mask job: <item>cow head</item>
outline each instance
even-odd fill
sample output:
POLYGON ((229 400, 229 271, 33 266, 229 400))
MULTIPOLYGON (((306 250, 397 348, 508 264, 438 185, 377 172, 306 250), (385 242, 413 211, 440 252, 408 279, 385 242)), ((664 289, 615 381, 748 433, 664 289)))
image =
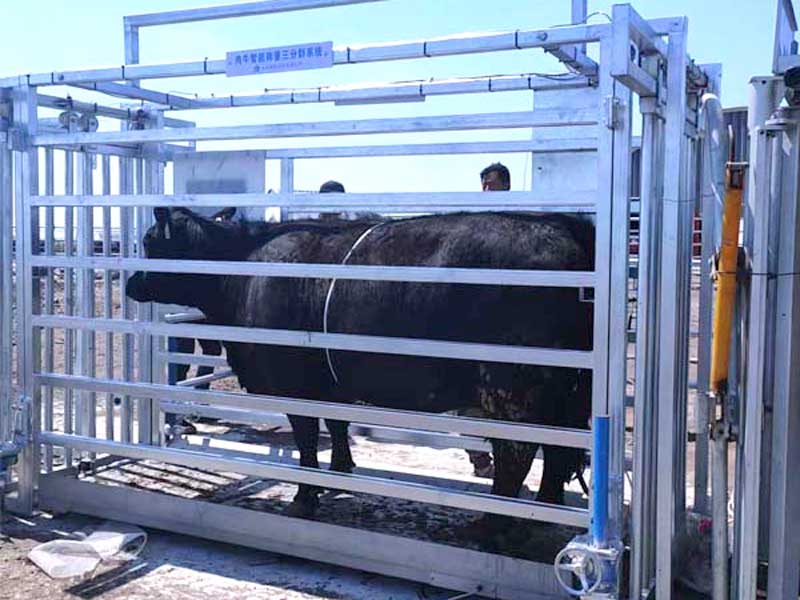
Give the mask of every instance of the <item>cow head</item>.
MULTIPOLYGON (((185 208, 154 208, 155 223, 147 230, 141 242, 146 257, 154 259, 189 260, 216 260, 231 258, 236 237, 230 220, 236 209, 224 209, 209 219, 203 217, 185 208)), ((163 273, 138 271, 128 279, 126 291, 127 296, 139 302, 157 302, 199 307, 203 297, 207 297, 208 285, 213 282, 214 276, 182 273, 163 273)))

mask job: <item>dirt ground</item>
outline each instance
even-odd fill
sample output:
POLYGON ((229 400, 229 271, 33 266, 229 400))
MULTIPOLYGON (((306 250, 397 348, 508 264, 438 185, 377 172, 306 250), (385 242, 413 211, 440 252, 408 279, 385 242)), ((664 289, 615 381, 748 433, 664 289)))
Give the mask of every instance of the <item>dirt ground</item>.
POLYGON ((101 567, 93 576, 75 580, 52 580, 27 559, 27 554, 36 544, 57 539, 74 539, 80 532, 90 532, 100 524, 99 520, 77 515, 60 516, 40 515, 32 519, 12 518, 5 523, 0 541, 0 600, 72 600, 76 598, 112 600, 184 600, 197 599, 344 600, 445 600, 457 594, 423 585, 250 549, 148 529, 148 541, 142 553, 132 562, 118 566, 101 567))

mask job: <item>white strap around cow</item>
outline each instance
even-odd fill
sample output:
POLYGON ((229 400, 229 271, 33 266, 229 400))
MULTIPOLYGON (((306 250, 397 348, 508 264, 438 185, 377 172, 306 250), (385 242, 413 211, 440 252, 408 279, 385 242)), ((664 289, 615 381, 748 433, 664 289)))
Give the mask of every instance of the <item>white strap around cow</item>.
MULTIPOLYGON (((328 316, 329 308, 333 292, 337 279, 333 278, 329 286, 324 306, 323 321, 323 332, 328 334, 328 316)), ((344 257, 341 264, 345 265, 355 250, 369 234, 383 223, 377 223, 366 230, 359 236, 344 257)), ((331 374, 335 383, 339 384, 339 380, 333 365, 329 348, 325 348, 326 359, 331 374)))

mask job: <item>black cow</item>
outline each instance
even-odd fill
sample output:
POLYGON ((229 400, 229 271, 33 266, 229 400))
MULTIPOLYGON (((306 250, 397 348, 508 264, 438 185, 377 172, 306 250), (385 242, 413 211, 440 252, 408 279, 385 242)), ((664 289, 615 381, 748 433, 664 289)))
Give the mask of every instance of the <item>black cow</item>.
MULTIPOLYGON (((564 215, 489 213, 463 213, 385 221, 294 221, 278 224, 211 221, 182 208, 155 210, 156 222, 142 240, 148 258, 341 264, 349 252, 347 264, 557 270, 593 270, 594 227, 589 221, 564 215)), ((438 412, 476 407, 493 419, 587 428, 590 414, 591 373, 572 369, 346 351, 330 351, 330 365, 323 349, 225 342, 229 364, 247 392, 337 402, 356 402, 397 409, 438 412)), ((593 304, 580 301, 577 288, 538 287, 338 280, 328 302, 327 327, 328 332, 587 350, 592 348, 593 304)), ((212 324, 321 332, 330 279, 229 276, 136 272, 128 282, 127 293, 132 299, 195 306, 205 313, 212 324)), ((493 494, 517 497, 536 451, 536 445, 491 439, 496 465, 493 494)), ((563 503, 565 484, 584 460, 581 450, 544 446, 545 469, 537 500, 563 503)), ((302 466, 317 468, 318 418, 290 416, 302 466)), ((332 439, 332 471, 351 472, 354 466, 347 439, 347 423, 326 420, 332 439)), ((317 507, 317 489, 301 484, 290 511, 297 515, 311 515, 317 507)))

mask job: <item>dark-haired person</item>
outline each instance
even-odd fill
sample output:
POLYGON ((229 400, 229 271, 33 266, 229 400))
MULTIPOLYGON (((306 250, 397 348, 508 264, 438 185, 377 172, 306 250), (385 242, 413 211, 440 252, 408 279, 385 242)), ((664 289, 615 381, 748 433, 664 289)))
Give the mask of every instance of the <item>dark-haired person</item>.
POLYGON ((481 182, 483 191, 510 191, 510 172, 506 166, 498 162, 491 164, 482 170, 480 174, 481 182))

